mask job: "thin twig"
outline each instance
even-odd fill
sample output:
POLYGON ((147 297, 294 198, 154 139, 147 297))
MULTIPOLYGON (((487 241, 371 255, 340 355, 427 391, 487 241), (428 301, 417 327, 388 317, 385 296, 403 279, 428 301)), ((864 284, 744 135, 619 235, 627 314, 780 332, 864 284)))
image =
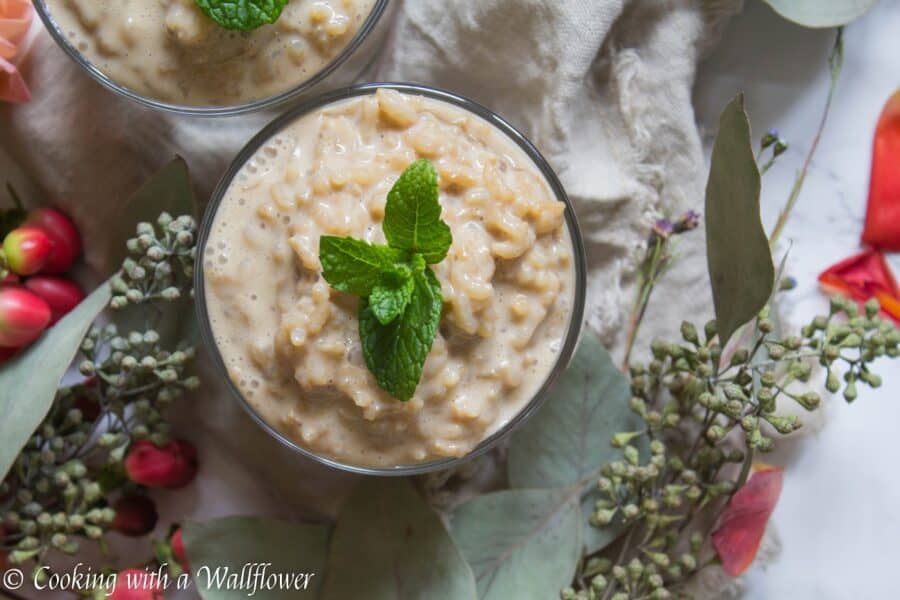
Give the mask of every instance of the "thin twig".
POLYGON ((831 80, 824 110, 814 139, 801 170, 798 174, 786 203, 780 214, 776 223, 770 235, 770 247, 774 247, 782 234, 792 212, 796 204, 823 133, 830 111, 838 80, 843 64, 843 28, 838 28, 834 45, 829 58, 829 64, 831 68, 831 80))

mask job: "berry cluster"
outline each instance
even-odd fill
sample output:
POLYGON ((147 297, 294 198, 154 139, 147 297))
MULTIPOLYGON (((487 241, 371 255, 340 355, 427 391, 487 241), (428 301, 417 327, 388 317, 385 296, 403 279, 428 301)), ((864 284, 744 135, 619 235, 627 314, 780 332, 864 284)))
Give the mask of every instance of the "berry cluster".
POLYGON ((69 271, 81 254, 81 238, 72 221, 63 213, 53 208, 43 207, 25 213, 13 189, 9 188, 17 207, 11 210, 3 211, 1 218, 4 236, 0 253, 0 364, 37 339, 47 327, 51 326, 81 302, 85 294, 77 284, 61 275, 69 271))

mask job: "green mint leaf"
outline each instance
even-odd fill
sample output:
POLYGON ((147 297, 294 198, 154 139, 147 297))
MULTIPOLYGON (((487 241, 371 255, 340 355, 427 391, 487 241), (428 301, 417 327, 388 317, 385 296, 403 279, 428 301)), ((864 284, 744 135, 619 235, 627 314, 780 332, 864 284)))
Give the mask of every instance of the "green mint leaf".
POLYGON ((449 226, 441 220, 441 207, 439 201, 438 174, 429 160, 421 159, 410 164, 398 179, 388 194, 383 225, 384 234, 390 246, 420 254, 428 264, 434 264, 443 260, 452 242, 452 236, 449 226))
POLYGON ((249 31, 265 25, 274 23, 280 16, 288 0, 195 0, 200 9, 210 18, 225 29, 249 31))
POLYGON ((347 237, 324 236, 320 238, 319 256, 323 271, 323 277, 334 289, 366 298, 380 281, 384 272, 394 268, 395 264, 403 258, 404 253, 399 250, 347 237))
POLYGON ((404 276, 385 274, 381 283, 374 287, 368 299, 371 308, 374 315, 382 325, 388 325, 402 313, 411 300, 415 285, 411 271, 404 276))
POLYGON ((379 386, 399 400, 406 401, 412 398, 422 374, 422 370, 438 329, 442 308, 441 286, 433 272, 427 268, 420 272, 415 272, 412 277, 414 285, 411 297, 403 312, 387 325, 383 325, 376 316, 371 303, 365 302, 360 306, 359 321, 359 330, 365 362, 374 375, 379 386))

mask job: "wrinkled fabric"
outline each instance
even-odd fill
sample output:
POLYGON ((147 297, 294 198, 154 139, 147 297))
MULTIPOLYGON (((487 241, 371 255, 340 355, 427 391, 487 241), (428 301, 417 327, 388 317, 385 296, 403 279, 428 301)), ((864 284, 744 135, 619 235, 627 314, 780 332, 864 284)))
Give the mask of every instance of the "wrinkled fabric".
MULTIPOLYGON (((587 320, 613 348, 621 344, 632 298, 636 256, 657 215, 702 208, 705 167, 691 101, 691 90, 700 56, 716 38, 719 26, 740 7, 740 0, 408 0, 398 12, 390 40, 369 78, 429 83, 475 98, 519 127, 549 159, 576 204, 590 265, 587 320)), ((69 211, 85 235, 87 264, 99 265, 105 252, 103 230, 116 225, 106 221, 104 208, 121 201, 177 152, 188 160, 199 197, 205 199, 235 153, 272 115, 261 114, 229 119, 204 119, 162 115, 111 94, 89 79, 43 33, 38 36, 23 70, 35 96, 27 105, 0 108, 0 143, 51 203, 69 211)), ((202 474, 197 484, 171 496, 167 509, 180 517, 250 512, 286 516, 333 515, 354 477, 330 471, 301 459, 267 435, 244 414, 207 367, 202 391, 179 405, 180 434, 198 445, 202 474)), ((674 335, 683 315, 712 316, 703 256, 703 232, 684 235, 677 250, 682 260, 657 289, 638 348, 652 335, 674 335)), ((476 464, 480 470, 494 468, 494 457, 476 464)))

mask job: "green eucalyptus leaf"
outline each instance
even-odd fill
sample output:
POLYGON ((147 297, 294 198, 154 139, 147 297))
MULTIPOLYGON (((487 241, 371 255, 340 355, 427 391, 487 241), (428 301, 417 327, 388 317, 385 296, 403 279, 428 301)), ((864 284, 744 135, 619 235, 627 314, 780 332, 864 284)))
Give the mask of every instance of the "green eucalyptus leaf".
POLYGON ((361 484, 341 510, 331 544, 322 600, 344 600, 362 598, 369 600, 475 600, 476 590, 472 573, 438 516, 406 480, 389 478, 385 479, 368 479, 361 484))
POLYGON ((563 488, 593 480, 606 462, 620 458, 622 451, 611 447, 610 440, 616 432, 637 430, 641 425, 639 418, 630 410, 629 403, 631 397, 629 381, 614 363, 611 356, 592 332, 588 331, 583 335, 573 361, 557 382, 546 402, 535 416, 527 422, 511 441, 508 458, 508 473, 511 486, 521 488, 563 488))
MULTIPOLYGON (((616 432, 637 431, 644 425, 630 409, 630 383, 594 334, 589 331, 584 334, 571 364, 561 377, 544 406, 512 439, 508 456, 508 475, 511 486, 521 488, 561 488, 578 485, 587 490, 594 485, 600 469, 606 463, 621 458, 622 451, 611 446, 610 440, 616 432)), ((599 529, 587 523, 598 497, 593 493, 586 493, 582 502, 584 530, 583 539, 587 551, 592 553, 611 543, 622 530, 618 523, 599 529)), ((646 438, 640 437, 634 441, 642 452, 646 452, 646 438)))
POLYGON ((621 514, 617 513, 610 524, 600 527, 591 525, 590 521, 595 511, 597 501, 605 499, 594 485, 581 499, 581 508, 583 528, 582 535, 584 550, 586 554, 593 554, 606 547, 617 539, 625 529, 621 514))
POLYGON ((877 4, 878 0, 763 0, 768 4, 781 16, 804 27, 817 28, 827 28, 845 25, 861 17, 877 4))
POLYGON ((571 582, 582 553, 581 533, 582 521, 577 490, 521 490, 517 489, 498 492, 477 497, 462 505, 451 517, 451 532, 475 574, 479 598, 486 600, 507 600, 515 598, 557 598, 560 590, 571 582))
POLYGON ((110 227, 109 235, 90 240, 90 244, 103 247, 103 256, 107 257, 103 267, 110 273, 117 271, 127 256, 126 241, 135 236, 136 223, 143 222, 154 223, 161 212, 167 212, 174 217, 185 215, 197 216, 198 211, 186 162, 178 156, 158 171, 137 190, 127 201, 115 207, 105 219, 110 227))
POLYGON ((753 154, 750 126, 744 107, 743 95, 738 95, 726 106, 720 118, 719 131, 713 148, 710 172, 706 192, 706 213, 707 255, 720 343, 724 347, 737 329, 754 318, 770 297, 774 283, 774 266, 768 242, 760 219, 760 172, 753 154))
POLYGON ((284 575, 283 582, 289 582, 278 589, 268 589, 256 592, 256 597, 267 600, 302 598, 316 599, 321 585, 327 552, 329 529, 327 525, 293 523, 260 517, 234 516, 203 522, 188 522, 182 527, 186 554, 197 590, 204 600, 246 600, 250 589, 231 589, 217 582, 215 577, 226 573, 239 575, 246 564, 269 563, 267 573, 284 575), (307 580, 302 574, 313 574, 307 580))
POLYGON ((78 351, 81 343, 94 319, 106 306, 110 298, 110 288, 108 283, 103 283, 86 298, 72 311, 43 334, 37 341, 0 369, 0 462, 0 481, 4 478, 27 441, 46 416, 55 398, 59 382, 70 366, 78 351))

